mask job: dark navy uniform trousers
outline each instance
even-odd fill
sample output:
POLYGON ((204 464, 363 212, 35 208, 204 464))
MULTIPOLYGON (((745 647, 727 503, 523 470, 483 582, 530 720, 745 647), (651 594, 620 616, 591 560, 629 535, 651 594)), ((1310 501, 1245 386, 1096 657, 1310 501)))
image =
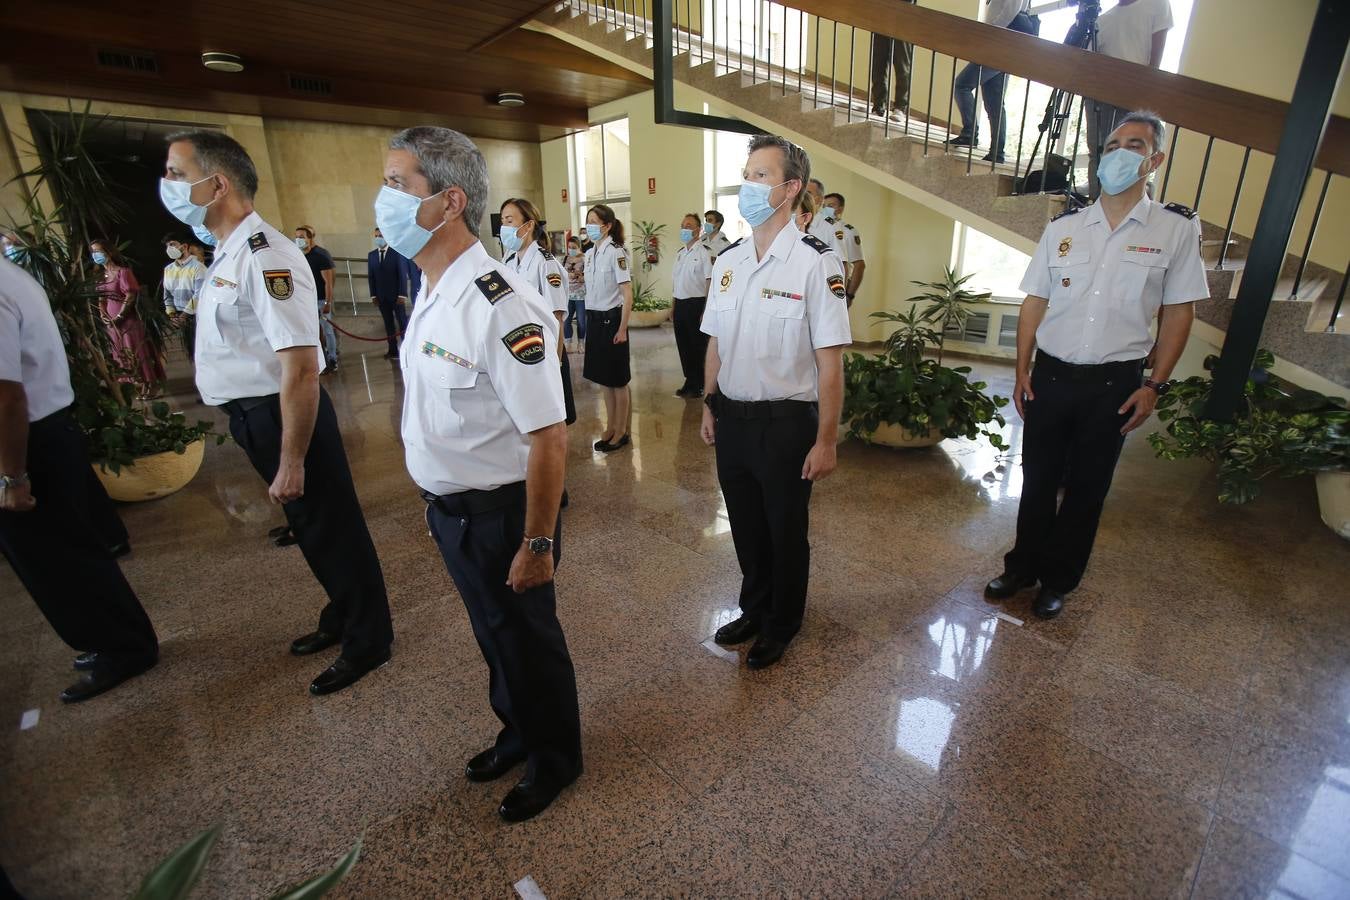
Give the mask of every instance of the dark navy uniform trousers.
MULTIPOLYGON (((321 388, 315 426, 305 459, 305 495, 282 506, 304 558, 329 598, 319 617, 318 629, 342 636, 342 655, 353 662, 383 655, 393 641, 392 624, 381 567, 354 486, 333 405, 326 391, 321 388)), ((232 401, 224 406, 230 417, 230 432, 261 477, 270 485, 279 470, 282 426, 279 394, 261 398, 232 401)))
MULTIPOLYGON (((503 756, 526 759, 528 779, 538 777, 567 784, 582 771, 581 732, 575 673, 556 608, 555 584, 551 581, 517 595, 506 582, 525 533, 525 484, 521 482, 488 491, 475 491, 439 496, 423 493, 428 504, 427 523, 468 612, 472 629, 490 673, 490 704, 502 724, 495 746, 503 756)), ((561 522, 554 534, 554 565, 561 559, 561 522)))
POLYGON ((1142 383, 1143 359, 1086 366, 1069 364, 1038 350, 1030 383, 1035 397, 1026 409, 1023 443, 1023 488, 1018 512, 1016 545, 1005 557, 1005 571, 1038 578, 1044 587, 1067 593, 1077 587, 1087 567, 1104 503, 1125 438, 1119 432, 1129 416, 1117 412, 1142 383), (1064 491, 1062 502, 1057 499, 1061 485, 1064 491))
POLYGON ((27 453, 31 490, 38 504, 30 512, 0 512, 0 549, 59 637, 75 651, 99 653, 99 666, 139 665, 158 657, 158 642, 153 626, 108 548, 127 540, 126 530, 91 467, 84 436, 69 413, 63 410, 30 424, 27 453))
POLYGON ((808 506, 813 483, 801 477, 802 468, 817 435, 818 414, 816 403, 789 400, 742 403, 715 394, 710 404, 716 418, 715 450, 718 476, 728 513, 735 548, 743 577, 739 603, 743 615, 760 622, 761 632, 779 640, 789 641, 801 628, 806 602, 810 554, 808 506))

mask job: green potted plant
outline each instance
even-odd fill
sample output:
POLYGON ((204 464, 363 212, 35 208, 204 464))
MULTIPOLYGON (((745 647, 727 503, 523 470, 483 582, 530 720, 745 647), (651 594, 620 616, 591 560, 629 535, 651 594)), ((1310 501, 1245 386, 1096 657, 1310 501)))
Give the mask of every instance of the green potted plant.
POLYGON ((636 234, 631 248, 638 259, 641 267, 644 272, 650 271, 653 266, 659 263, 661 254, 660 235, 665 228, 665 224, 656 224, 652 222, 639 220, 634 223, 636 234))
MULTIPOLYGON (((1220 422, 1202 418, 1213 387, 1212 377, 1193 376, 1177 383, 1157 402, 1157 416, 1165 425, 1164 431, 1150 434, 1148 440, 1157 455, 1162 459, 1201 458, 1217 463, 1218 499, 1223 503, 1244 504, 1258 497, 1264 478, 1315 474, 1322 520, 1343 538, 1350 539, 1350 412, 1344 398, 1331 398, 1312 390, 1283 391, 1268 374, 1275 357, 1264 348, 1257 353, 1254 369, 1244 386, 1244 402, 1233 422, 1220 422)), ((1217 357, 1207 357, 1203 367, 1212 373, 1217 357)))
MULTIPOLYGON (((209 421, 190 422, 161 401, 141 406, 133 400, 133 386, 120 380, 116 359, 97 313, 97 276, 86 260, 89 240, 116 232, 128 213, 114 198, 101 173, 100 162, 90 147, 93 137, 116 122, 110 117, 89 115, 87 106, 83 112, 69 111, 66 127, 53 129, 39 165, 21 176, 29 180, 23 221, 13 221, 11 227, 23 249, 18 262, 44 286, 65 342, 75 399, 72 412, 87 436, 93 465, 115 500, 141 500, 166 495, 182 487, 194 476, 201 463, 205 439, 215 433, 209 421), (38 196, 45 185, 59 204, 49 212, 38 196)), ((162 353, 165 332, 162 307, 143 291, 136 306, 147 326, 149 352, 162 353)))
POLYGON ((982 436, 998 449, 1007 449, 1001 434, 991 424, 1001 427, 1006 423, 999 410, 1009 402, 1006 398, 984 394, 987 383, 969 381, 970 366, 948 367, 941 363, 946 323, 964 321, 969 304, 988 297, 963 290, 963 282, 948 269, 946 281, 931 284, 914 282, 934 290, 910 299, 929 303, 921 312, 916 305, 903 312, 877 311, 871 317, 895 325, 879 354, 850 353, 844 358, 844 399, 842 417, 848 436, 893 447, 922 447, 935 445, 944 438, 965 437, 975 440, 982 436), (927 358, 924 354, 929 347, 936 349, 937 359, 927 358))
POLYGON ((629 328, 647 328, 659 326, 671 317, 671 301, 669 297, 658 296, 653 286, 636 280, 633 283, 634 301, 629 323, 629 328))

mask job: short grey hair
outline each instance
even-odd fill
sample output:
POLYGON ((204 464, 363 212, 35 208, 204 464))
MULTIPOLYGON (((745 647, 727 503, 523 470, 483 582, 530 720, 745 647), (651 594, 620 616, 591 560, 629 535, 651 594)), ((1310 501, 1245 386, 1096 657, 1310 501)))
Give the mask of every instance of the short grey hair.
POLYGON ((185 141, 193 147, 196 162, 208 176, 223 174, 229 178, 234 188, 250 201, 255 198, 259 183, 257 172, 251 157, 239 142, 220 131, 211 129, 193 129, 172 133, 165 139, 168 145, 185 141))
POLYGON ((467 200, 463 223, 476 238, 486 210, 489 184, 486 162, 482 154, 469 138, 456 130, 435 126, 415 126, 397 133, 390 139, 389 149, 404 150, 412 154, 417 161, 420 173, 428 180, 431 196, 457 186, 465 193, 467 200))
POLYGON ((1162 152, 1165 143, 1166 131, 1165 124, 1155 111, 1144 109, 1139 109, 1127 113, 1116 121, 1115 127, 1112 132, 1129 123, 1137 123, 1147 125, 1151 130, 1153 138, 1153 153, 1162 152))
POLYGON ((802 196, 806 193, 806 187, 810 179, 811 170, 809 157, 804 149, 780 135, 763 134, 754 136, 749 143, 749 154, 761 149, 774 148, 782 151, 784 180, 799 180, 802 186, 792 205, 793 210, 800 205, 802 196))

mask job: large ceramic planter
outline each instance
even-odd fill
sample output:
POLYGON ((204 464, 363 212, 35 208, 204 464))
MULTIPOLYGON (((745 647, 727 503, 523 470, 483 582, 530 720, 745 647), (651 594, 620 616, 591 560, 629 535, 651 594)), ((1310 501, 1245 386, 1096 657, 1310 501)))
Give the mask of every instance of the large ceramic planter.
POLYGON ((896 448, 917 448, 934 446, 943 440, 943 436, 939 430, 931 428, 924 434, 918 435, 898 425, 882 423, 866 438, 868 442, 896 448))
POLYGON ((200 439, 188 445, 183 455, 170 451, 138 458, 132 466, 123 466, 119 474, 114 474, 95 464, 94 471, 112 499, 125 502, 145 501, 169 495, 179 490, 192 480, 200 468, 203 459, 205 442, 200 439))
POLYGON ((671 307, 667 307, 663 309, 638 311, 634 310, 630 313, 629 328, 647 328, 658 327, 671 318, 671 307))
POLYGON ((1350 541, 1350 471, 1320 471, 1315 476, 1320 513, 1323 522, 1341 537, 1350 541))

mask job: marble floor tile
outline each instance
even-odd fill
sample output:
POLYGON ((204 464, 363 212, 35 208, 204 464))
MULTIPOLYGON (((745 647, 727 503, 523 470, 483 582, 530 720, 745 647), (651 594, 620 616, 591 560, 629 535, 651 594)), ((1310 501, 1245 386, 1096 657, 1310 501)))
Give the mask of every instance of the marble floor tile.
POLYGON ((1033 607, 1038 591, 1037 587, 1029 588, 1005 600, 995 600, 984 596, 984 588, 999 572, 973 574, 946 595, 946 599, 962 603, 986 614, 995 615, 1000 613, 1020 620, 1026 633, 1067 648, 1081 635, 1101 601, 1093 591, 1081 588, 1068 595, 1063 611, 1053 619, 1043 620, 1034 614, 1033 607))
POLYGON ((1258 900, 1262 898, 1295 897, 1305 900, 1336 900, 1350 896, 1350 879, 1317 865, 1308 859, 1222 817, 1216 817, 1209 837, 1192 895, 1193 900, 1258 900))

